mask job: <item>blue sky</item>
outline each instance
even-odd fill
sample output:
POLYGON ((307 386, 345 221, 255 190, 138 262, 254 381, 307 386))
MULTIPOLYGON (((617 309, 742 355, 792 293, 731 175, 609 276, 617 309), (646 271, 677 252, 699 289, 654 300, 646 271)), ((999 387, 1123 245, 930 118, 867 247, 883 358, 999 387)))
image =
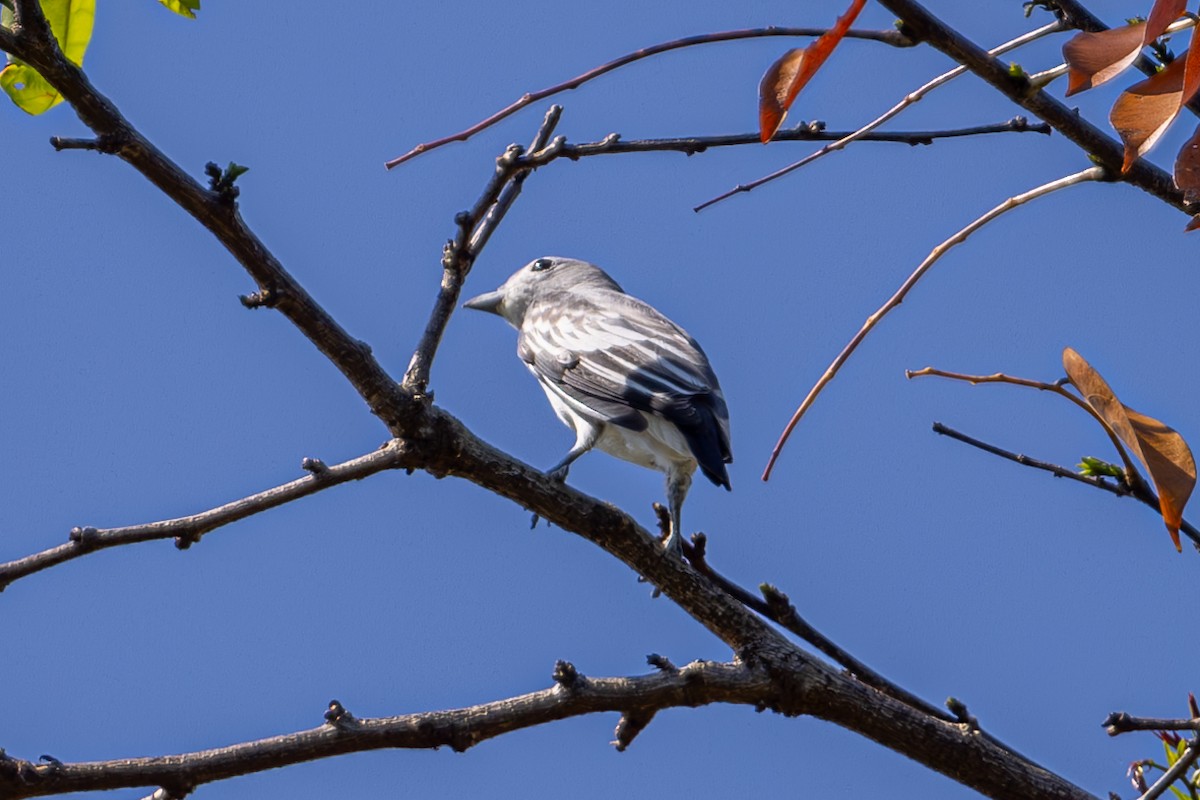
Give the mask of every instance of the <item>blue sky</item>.
MULTIPOLYGON (((1099 723, 1113 709, 1158 716, 1183 715, 1197 643, 1179 613, 1194 584, 1196 553, 1176 555, 1160 522, 1147 508, 1004 462, 930 433, 934 419, 1008 448, 1069 465, 1085 455, 1112 456, 1099 429, 1060 399, 1017 389, 904 380, 904 369, 926 366, 1057 379, 1062 347, 1075 346, 1129 403, 1198 442, 1195 238, 1182 235, 1186 218, 1130 186, 1081 185, 1008 215, 953 251, 876 331, 802 422, 770 483, 757 480, 773 442, 795 406, 851 334, 937 243, 1005 198, 1088 165, 1062 136, 1006 135, 918 147, 862 143, 765 188, 695 215, 696 203, 810 152, 805 144, 561 161, 538 172, 476 265, 466 292, 490 290, 530 258, 553 253, 591 260, 688 329, 705 347, 726 391, 733 427, 732 494, 698 480, 685 507, 685 526, 709 533, 711 562, 749 587, 768 580, 786 590, 808 620, 870 665, 933 702, 960 697, 990 733, 1093 792, 1128 791, 1126 763, 1162 752, 1150 735, 1109 740, 1099 723)), ((383 716, 492 700, 545 687, 556 658, 592 675, 641 674, 652 651, 677 661, 729 658, 724 646, 601 550, 554 527, 529 531, 527 512, 464 482, 385 473, 221 529, 182 554, 165 541, 103 552, 18 582, 0 596, 10 644, 0 667, 5 703, 0 745, 15 756, 85 760, 186 752, 315 726, 331 697, 359 716, 383 716)), ((845 4, 625 2, 523 13, 506 4, 374 4, 352 13, 320 3, 211 3, 190 23, 148 1, 101 4, 86 68, 93 82, 168 155, 198 176, 207 160, 243 163, 241 214, 294 275, 398 377, 426 321, 455 212, 472 205, 505 145, 530 139, 547 103, 388 173, 381 164, 419 142, 461 129, 521 95, 653 42, 733 27, 830 24, 845 4)), ((86 152, 53 153, 46 137, 85 133, 68 108, 31 119, 11 107, 3 113, 6 197, 0 400, 0 560, 56 545, 73 525, 118 526, 193 513, 298 477, 304 456, 338 462, 375 449, 388 435, 338 373, 279 315, 237 303, 254 285, 205 231, 120 161, 86 152)), ((358 795, 495 797, 761 794, 959 798, 973 793, 866 740, 822 722, 719 707, 662 713, 625 754, 608 747, 616 716, 595 715, 504 737, 466 753, 377 751, 203 787, 203 798, 358 795)), ((565 96, 560 132, 573 141, 742 132, 754 128, 757 79, 791 40, 769 39, 688 49, 629 67, 565 96)), ((515 334, 495 317, 456 314, 432 374, 437 400, 485 438, 533 465, 552 466, 572 441, 515 355, 515 334)), ((951 65, 936 52, 849 41, 805 92, 791 116, 853 129, 951 65)), ((1001 122, 1021 111, 969 76, 927 98, 891 126, 907 130, 1001 122)), ((651 524, 662 477, 595 452, 576 463, 570 482, 651 524)), ((1048 20, 1013 3, 930 4, 979 43, 989 47, 1048 20)), ((1011 56, 1031 71, 1059 64, 1058 39, 1011 56)), ((1118 88, 1070 99, 1101 124, 1118 88)), ((1185 119, 1151 157, 1167 168, 1193 126, 1185 119)), ((1147 11, 1149 3, 1090 2, 1110 22, 1147 11)), ((890 15, 870 4, 859 26, 889 27, 890 15)))

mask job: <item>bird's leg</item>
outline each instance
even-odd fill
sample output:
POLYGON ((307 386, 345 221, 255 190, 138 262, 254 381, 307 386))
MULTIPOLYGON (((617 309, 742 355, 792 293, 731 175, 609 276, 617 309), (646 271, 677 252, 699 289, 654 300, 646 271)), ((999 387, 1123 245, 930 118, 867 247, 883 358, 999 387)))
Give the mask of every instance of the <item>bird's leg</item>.
MULTIPOLYGON (((601 431, 601 426, 590 425, 577 432, 577 438, 575 443, 563 459, 545 474, 554 482, 564 483, 568 475, 570 467, 574 461, 593 447, 601 431)), ((536 527, 539 520, 539 514, 533 513, 531 523, 531 529, 536 527)))
POLYGON ((690 488, 692 481, 692 475, 690 470, 682 469, 674 469, 667 475, 667 488, 668 502, 671 520, 671 529, 667 539, 664 544, 664 555, 671 555, 678 558, 682 558, 682 542, 681 511, 683 502, 690 488))
POLYGON ((563 459, 556 465, 547 471, 547 476, 556 482, 565 482, 571 466, 575 460, 588 451, 595 445, 601 431, 601 427, 596 425, 588 425, 582 427, 577 433, 577 438, 575 443, 563 459))

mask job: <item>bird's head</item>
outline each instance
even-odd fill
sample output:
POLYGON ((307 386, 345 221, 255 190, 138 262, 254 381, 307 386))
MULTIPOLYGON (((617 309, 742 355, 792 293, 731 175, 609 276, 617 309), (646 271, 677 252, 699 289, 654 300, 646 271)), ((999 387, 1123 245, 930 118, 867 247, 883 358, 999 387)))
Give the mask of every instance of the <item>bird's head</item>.
POLYGON ((589 286, 621 291, 620 287, 599 267, 577 259, 551 256, 535 259, 514 273, 497 290, 474 297, 463 304, 465 308, 490 312, 502 317, 515 327, 520 327, 529 306, 536 298, 547 293, 565 291, 580 287, 589 286))

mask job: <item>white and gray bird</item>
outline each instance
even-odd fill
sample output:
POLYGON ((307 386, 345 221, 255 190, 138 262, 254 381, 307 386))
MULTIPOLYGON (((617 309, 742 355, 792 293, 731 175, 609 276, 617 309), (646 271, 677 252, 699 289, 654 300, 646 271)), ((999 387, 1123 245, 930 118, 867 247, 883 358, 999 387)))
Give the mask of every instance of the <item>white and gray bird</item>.
POLYGON ((627 461, 665 473, 672 528, 665 549, 677 555, 681 547, 681 509, 697 466, 716 485, 731 489, 726 464, 732 462, 728 411, 719 383, 703 350, 691 336, 651 306, 625 293, 605 271, 584 261, 560 257, 537 258, 516 272, 498 289, 467 301, 464 307, 498 314, 519 331, 517 353, 542 386, 558 418, 576 433, 576 441, 564 458, 547 473, 556 480, 565 480, 572 462, 593 447, 627 461))

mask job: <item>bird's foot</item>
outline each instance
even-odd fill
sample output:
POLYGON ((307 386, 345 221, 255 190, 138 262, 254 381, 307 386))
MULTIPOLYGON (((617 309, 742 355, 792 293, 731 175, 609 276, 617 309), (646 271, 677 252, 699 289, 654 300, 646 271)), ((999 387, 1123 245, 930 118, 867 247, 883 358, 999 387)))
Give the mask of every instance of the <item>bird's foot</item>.
POLYGON ((673 529, 663 544, 662 557, 672 557, 681 560, 683 559, 682 539, 673 529))
POLYGON ((565 483, 567 477, 569 472, 569 465, 563 465, 552 469, 547 472, 546 476, 551 480, 558 483, 565 483))

